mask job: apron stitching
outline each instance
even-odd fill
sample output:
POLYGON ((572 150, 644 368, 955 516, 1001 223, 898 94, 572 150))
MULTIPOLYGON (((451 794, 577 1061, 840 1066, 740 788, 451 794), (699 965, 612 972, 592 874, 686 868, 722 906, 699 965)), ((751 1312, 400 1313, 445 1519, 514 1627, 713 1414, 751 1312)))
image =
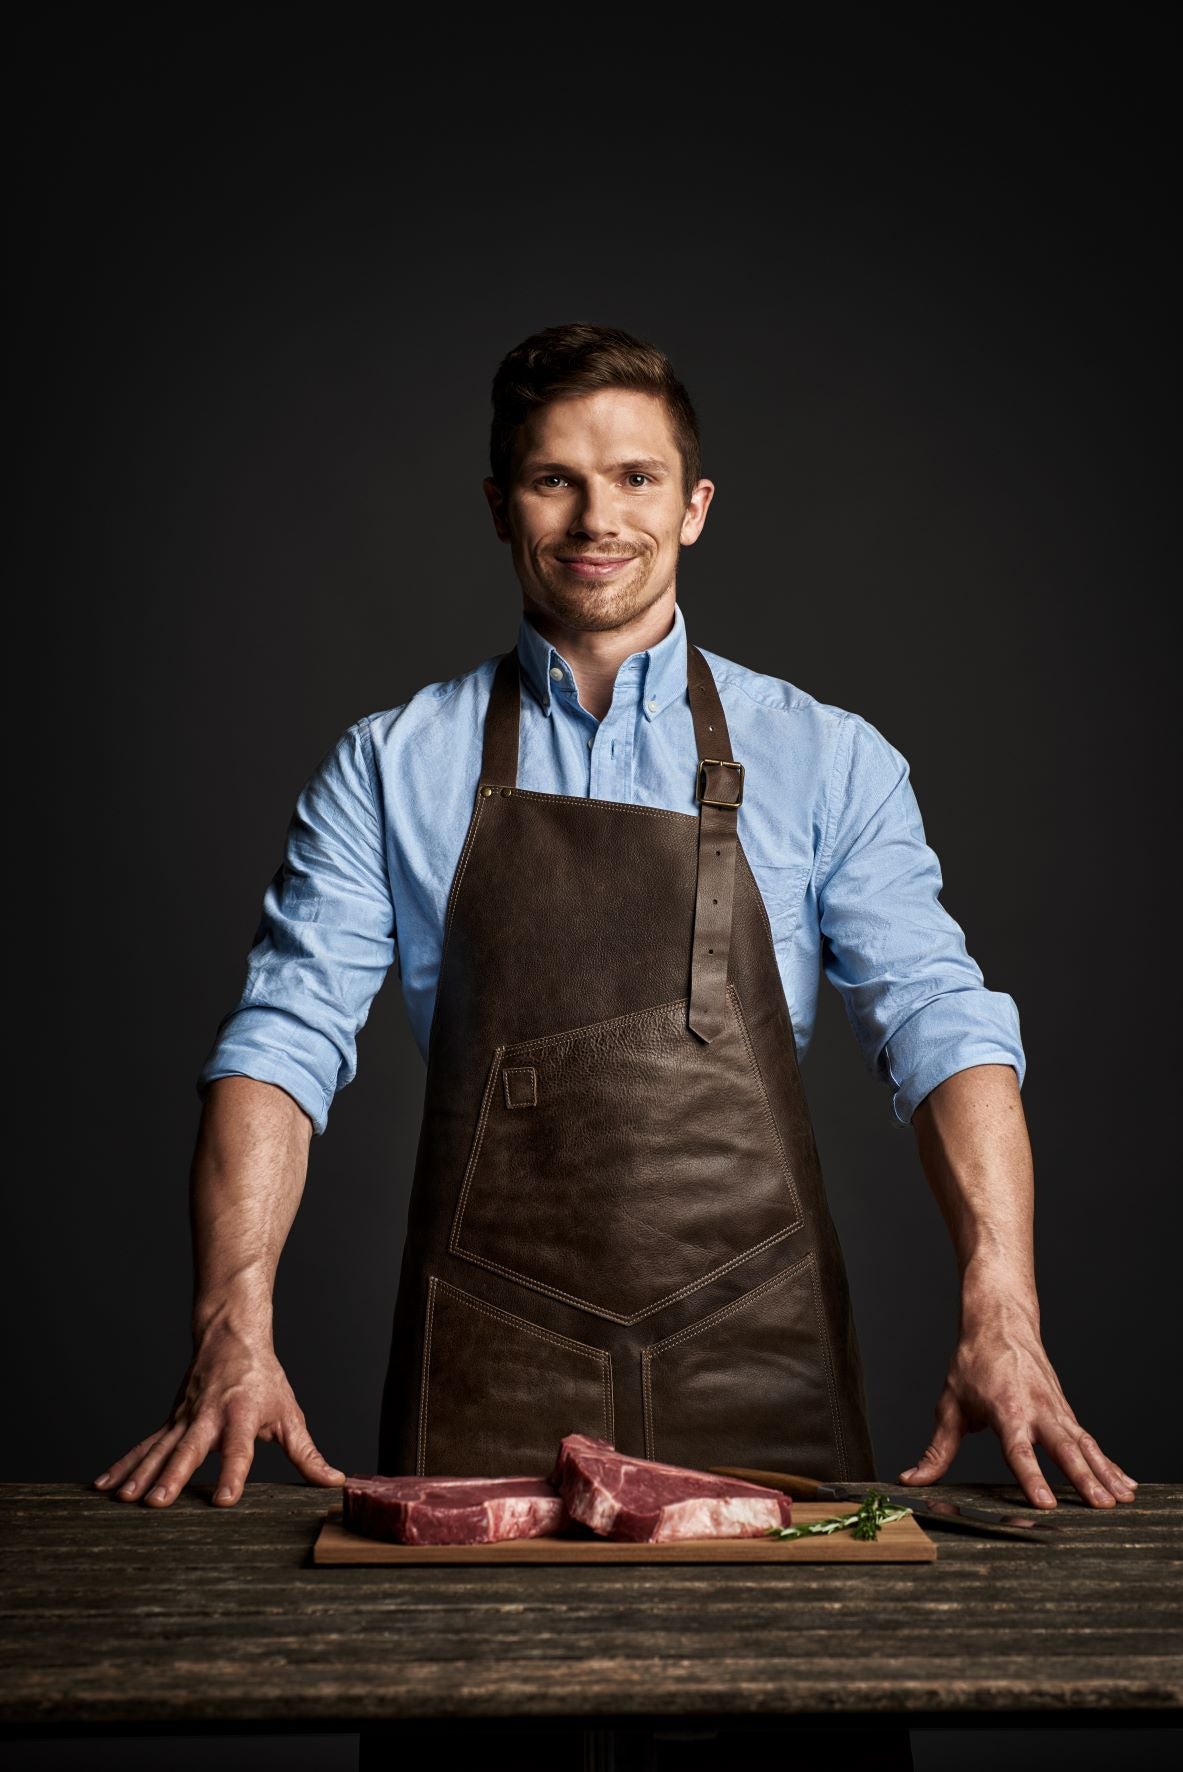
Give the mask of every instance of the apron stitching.
MULTIPOLYGON (((777 1287, 814 1265, 813 1251, 799 1261, 701 1320, 642 1350, 642 1375, 644 1430, 647 1457, 656 1458, 656 1429, 652 1387, 652 1362, 658 1354, 684 1343, 733 1316, 777 1287)), ((827 1348, 826 1368, 828 1387, 831 1381, 827 1348)), ((816 1297, 814 1293, 814 1304, 816 1312, 816 1297)))
MULTIPOLYGON (((604 1415, 605 1437, 612 1440, 614 1421, 611 1354, 544 1328, 490 1304, 433 1276, 429 1283, 427 1346, 431 1345, 430 1334, 436 1294, 441 1291, 470 1308, 552 1344, 599 1364, 604 1395, 604 1415)), ((420 1467, 424 1461, 428 1387, 427 1347, 425 1347, 424 1373, 422 1390, 420 1467)), ((424 1475, 421 1467, 417 1474, 424 1475)))
POLYGON ((840 1460, 839 1478, 845 1478, 847 1474, 847 1460, 844 1437, 837 1397, 828 1330, 819 1297, 817 1272, 815 1265, 811 1274, 811 1290, 819 1337, 823 1353, 833 1426, 840 1460))
POLYGON ((781 1271, 702 1319, 687 1326, 642 1351, 647 1357, 651 1357, 683 1343, 741 1311, 770 1291, 783 1284, 813 1263, 814 1255, 811 1251, 790 1267, 781 1271))
POLYGON ((685 996, 656 1005, 652 1005, 639 1010, 629 1011, 588 1024, 581 1024, 549 1035, 516 1042, 497 1049, 504 1055, 523 1053, 561 1041, 579 1038, 609 1028, 615 1024, 651 1016, 668 1015, 669 1011, 687 1004, 689 999, 685 996))
POLYGON ((484 1130, 495 1093, 497 1076, 506 1050, 505 1046, 498 1046, 495 1050, 484 1092, 471 1152, 456 1210, 449 1247, 452 1253, 460 1254, 460 1236, 463 1216, 472 1181, 478 1166, 484 1138, 484 1130))
POLYGON ((461 1246, 458 1242, 451 1245, 451 1253, 561 1302, 572 1304, 593 1315, 624 1326, 632 1326, 691 1295, 801 1229, 799 1220, 735 1256, 723 1265, 639 1311, 631 1314, 622 1314, 594 1304, 575 1295, 558 1289, 543 1281, 531 1278, 461 1246))
POLYGON ((503 1065, 501 1071, 504 1095, 507 1109, 514 1110, 523 1107, 532 1107, 537 1105, 537 1072, 534 1066, 525 1066, 503 1065), (514 1101, 512 1078, 529 1079, 527 1086, 530 1092, 527 1098, 514 1101))
POLYGON ((421 1380, 421 1387, 417 1455, 417 1475, 424 1476, 429 1380, 429 1365, 437 1282, 433 1276, 429 1281, 421 1380))
POLYGON ((486 1084, 472 1148, 454 1220, 449 1246, 451 1253, 551 1297, 628 1327, 687 1297, 772 1246, 801 1227, 804 1221, 791 1165, 768 1100, 766 1088, 735 987, 729 983, 727 990, 744 1042, 748 1060, 781 1161, 789 1196, 796 1215, 793 1223, 638 1312, 619 1313, 523 1274, 461 1245, 463 1217, 483 1147, 485 1127, 495 1094, 497 1075, 507 1053, 528 1050, 628 1020, 665 1013, 689 999, 684 998, 531 1041, 496 1047, 486 1084))
MULTIPOLYGON (((454 910, 470 854, 475 841, 484 805, 484 799, 477 793, 467 837, 458 864, 447 907, 444 936, 445 947, 453 918, 454 910)), ((441 960, 440 971, 442 977, 442 967, 443 954, 441 949, 441 960)))
POLYGON ((604 1394, 605 1437, 611 1445, 615 1444, 614 1396, 612 1381, 612 1363, 610 1354, 606 1354, 602 1369, 602 1378, 604 1394))
POLYGON ((433 1276, 432 1284, 439 1291, 456 1299, 469 1307, 534 1335, 541 1339, 562 1347, 605 1365, 611 1364, 611 1355, 605 1350, 596 1348, 520 1317, 433 1276))
POLYGON ((609 806, 615 811, 622 811, 650 817, 680 819, 698 823, 698 815, 671 809, 647 807, 628 802, 607 799, 597 796, 578 796, 542 793, 538 791, 515 788, 514 797, 521 799, 556 801, 583 806, 609 806))

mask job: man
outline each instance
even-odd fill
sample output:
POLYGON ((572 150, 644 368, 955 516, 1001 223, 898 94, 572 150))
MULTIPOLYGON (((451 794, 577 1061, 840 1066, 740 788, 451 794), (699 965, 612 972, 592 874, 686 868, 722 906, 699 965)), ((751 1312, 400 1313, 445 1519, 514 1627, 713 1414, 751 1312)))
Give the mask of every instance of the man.
POLYGON ((495 379, 491 475, 484 490, 524 594, 516 649, 349 728, 302 792, 236 1009, 224 1022, 199 1080, 205 1099, 192 1175, 196 1270, 194 1358, 166 1423, 95 1480, 124 1498, 168 1506, 211 1449, 222 1451, 218 1504, 239 1499, 258 1437, 278 1440, 310 1483, 342 1482, 315 1445, 270 1341, 273 1276, 304 1185, 310 1139, 355 1069, 355 1036, 394 957, 429 1077, 381 1424, 380 1469, 441 1474, 544 1469, 562 1432, 589 1430, 641 1455, 862 1478, 875 1475, 847 1284, 796 1066, 812 1027, 819 961, 842 996, 866 1059, 892 1088, 895 1117, 914 1126, 922 1165, 949 1226, 961 1272, 962 1319, 930 1446, 900 1481, 924 1485, 944 1475, 965 1432, 991 1426, 1031 1504, 1055 1506, 1033 1450, 1040 1442, 1091 1505, 1133 1499, 1134 1484, 1074 1418, 1042 1346, 1033 1269, 1031 1155, 1019 1093, 1024 1064, 1014 1003, 989 990, 937 896, 941 883, 901 757, 866 721, 692 644, 675 597, 678 554, 701 534, 715 488, 701 473, 694 409, 663 354, 619 331, 578 324, 544 331, 508 354, 495 379))

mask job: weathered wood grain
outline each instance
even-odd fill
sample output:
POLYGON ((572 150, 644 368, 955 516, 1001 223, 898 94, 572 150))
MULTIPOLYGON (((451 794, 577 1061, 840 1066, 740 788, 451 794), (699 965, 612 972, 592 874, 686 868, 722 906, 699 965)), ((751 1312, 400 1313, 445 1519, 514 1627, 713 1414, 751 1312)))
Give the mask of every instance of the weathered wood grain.
MULTIPOLYGON (((892 1564, 312 1567, 309 1550, 338 1492, 260 1483, 233 1509, 213 1509, 207 1489, 192 1489, 163 1512, 123 1503, 79 1485, 10 1485, 0 1489, 0 1720, 13 1726, 92 1725, 359 1724, 404 1719, 522 1717, 956 1716, 981 1713, 1179 1713, 1183 1708, 1183 1486, 1143 1485, 1135 1505, 1091 1511, 1062 1489, 1057 1532, 1038 1544, 942 1533, 936 1564, 892 1564)), ((936 1492, 1004 1507, 1020 1504, 1016 1489, 948 1488, 936 1492)))

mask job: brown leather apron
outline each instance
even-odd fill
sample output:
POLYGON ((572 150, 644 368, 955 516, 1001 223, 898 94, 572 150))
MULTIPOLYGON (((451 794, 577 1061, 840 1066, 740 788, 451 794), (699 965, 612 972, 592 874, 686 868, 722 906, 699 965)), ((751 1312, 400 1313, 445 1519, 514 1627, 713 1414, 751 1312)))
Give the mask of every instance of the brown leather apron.
POLYGON ((501 659, 492 684, 475 805, 450 892, 429 1048, 425 1103, 381 1421, 379 1469, 389 1474, 544 1474, 563 1435, 577 1431, 610 1439, 623 1451, 691 1466, 744 1465, 839 1479, 874 1476, 862 1375, 841 1251, 828 1208, 767 913, 738 837, 743 771, 733 759, 722 705, 706 658, 688 644, 688 685, 698 751, 696 814, 517 788, 520 687, 516 648, 501 659))

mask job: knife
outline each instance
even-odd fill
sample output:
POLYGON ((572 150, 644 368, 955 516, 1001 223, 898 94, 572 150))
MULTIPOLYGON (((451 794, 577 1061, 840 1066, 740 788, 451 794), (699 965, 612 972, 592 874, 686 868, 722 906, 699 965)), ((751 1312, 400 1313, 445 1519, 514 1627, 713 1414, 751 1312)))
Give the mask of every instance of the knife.
MULTIPOLYGON (((941 1499, 927 1500, 913 1492, 887 1492, 886 1499, 892 1506, 903 1506, 928 1523, 976 1533, 1030 1540, 1031 1535, 1054 1529, 1055 1523, 1036 1516, 997 1513, 968 1504, 941 1499)), ((834 1500, 861 1502, 865 1495, 844 1486, 797 1475, 733 1467, 711 1467, 711 1472, 781 1491, 801 1500, 834 1500)))

